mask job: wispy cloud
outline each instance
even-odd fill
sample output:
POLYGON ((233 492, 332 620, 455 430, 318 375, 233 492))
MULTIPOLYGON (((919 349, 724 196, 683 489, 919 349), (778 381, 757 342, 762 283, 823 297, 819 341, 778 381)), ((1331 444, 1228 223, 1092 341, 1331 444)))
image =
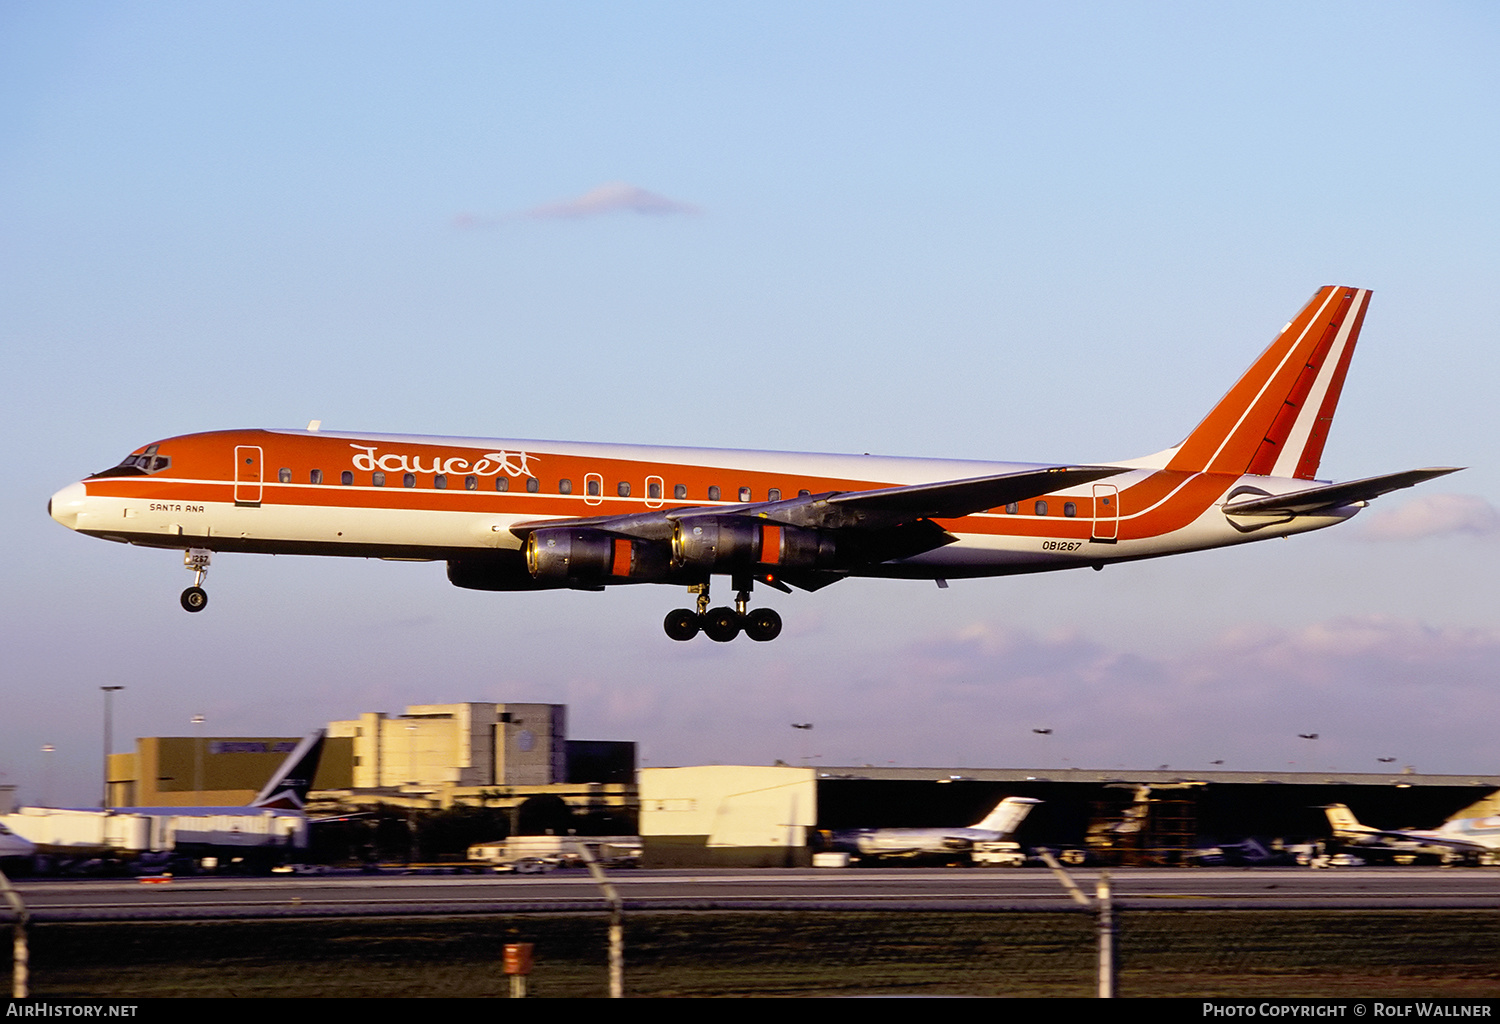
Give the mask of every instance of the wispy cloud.
POLYGON ((1454 494, 1425 494, 1392 509, 1378 508, 1371 516, 1362 534, 1366 539, 1380 541, 1405 540, 1456 533, 1481 536, 1500 535, 1500 511, 1481 496, 1454 494))
POLYGON ((544 220, 575 220, 622 212, 661 217, 677 215, 696 216, 703 212, 699 206, 671 198, 625 182, 614 182, 601 185, 573 198, 534 207, 526 210, 497 217, 464 213, 454 218, 455 227, 472 228, 493 226, 503 221, 519 219, 544 220))

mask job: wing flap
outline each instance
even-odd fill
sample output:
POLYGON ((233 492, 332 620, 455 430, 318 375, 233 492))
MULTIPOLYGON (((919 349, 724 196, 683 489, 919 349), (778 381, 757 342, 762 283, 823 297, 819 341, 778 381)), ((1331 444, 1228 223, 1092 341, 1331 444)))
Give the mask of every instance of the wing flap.
POLYGON ((1227 503, 1222 507, 1225 515, 1246 516, 1286 516, 1309 515, 1324 510, 1370 500, 1393 491, 1413 486, 1424 481, 1459 471, 1463 467, 1432 467, 1312 488, 1286 494, 1254 498, 1227 503))

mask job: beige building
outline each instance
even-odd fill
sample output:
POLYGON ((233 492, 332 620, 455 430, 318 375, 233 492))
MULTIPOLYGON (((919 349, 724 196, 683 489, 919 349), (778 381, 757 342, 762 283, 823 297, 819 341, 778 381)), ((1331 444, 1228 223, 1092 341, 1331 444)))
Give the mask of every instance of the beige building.
POLYGON ((410 705, 404 714, 392 717, 382 712, 367 713, 354 720, 330 722, 329 738, 346 737, 353 741, 352 788, 358 790, 417 788, 433 790, 461 787, 512 786, 543 786, 567 781, 566 708, 563 704, 478 703, 410 705))
POLYGON ((759 867, 805 866, 811 862, 806 833, 817 821, 817 779, 812 768, 715 765, 694 767, 641 769, 640 776, 640 828, 644 865, 651 867, 705 866, 759 867))
MULTIPOLYGON (((249 803, 297 745, 301 737, 138 737, 135 752, 109 755, 109 807, 158 807, 237 806, 249 803)), ((347 784, 350 773, 350 744, 346 741, 326 741, 313 785, 316 790, 347 784)))

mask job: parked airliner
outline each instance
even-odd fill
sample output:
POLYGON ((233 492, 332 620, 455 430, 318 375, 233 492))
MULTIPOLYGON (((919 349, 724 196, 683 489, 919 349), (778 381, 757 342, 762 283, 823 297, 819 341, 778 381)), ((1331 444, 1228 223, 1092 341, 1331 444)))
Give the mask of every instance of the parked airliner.
POLYGON ((1038 798, 1008 797, 1002 800, 981 820, 967 827, 870 828, 821 832, 821 839, 829 849, 869 857, 892 857, 915 858, 969 853, 976 843, 1008 841, 1035 805, 1042 803, 1038 798))
POLYGON ((48 503, 52 518, 81 533, 119 542, 181 550, 196 580, 180 597, 188 612, 202 611, 208 600, 202 584, 213 552, 309 554, 445 561, 452 584, 478 590, 600 589, 613 584, 664 583, 686 586, 697 607, 673 610, 663 623, 670 638, 772 640, 783 627, 776 611, 748 607, 754 584, 813 591, 851 576, 947 580, 1106 565, 1295 534, 1341 523, 1377 496, 1456 470, 1431 467, 1332 485, 1314 480, 1371 294, 1367 289, 1323 286, 1183 442, 1154 455, 1099 465, 1054 465, 396 435, 265 429, 188 434, 138 447, 118 465, 63 488, 48 503), (736 594, 735 605, 711 608, 710 581, 727 575, 736 594))
POLYGON ((1324 808, 1335 838, 1356 845, 1401 849, 1434 848, 1449 851, 1451 855, 1481 863, 1494 863, 1500 859, 1500 816, 1454 818, 1444 822, 1434 830, 1384 830, 1361 824, 1346 804, 1332 804, 1324 808))

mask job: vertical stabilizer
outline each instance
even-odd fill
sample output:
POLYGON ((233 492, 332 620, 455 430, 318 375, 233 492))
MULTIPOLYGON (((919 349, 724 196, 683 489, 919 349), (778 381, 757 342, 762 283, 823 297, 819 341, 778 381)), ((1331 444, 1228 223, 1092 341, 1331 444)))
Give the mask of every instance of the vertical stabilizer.
POLYGON ((1008 797, 1003 800, 982 820, 972 827, 976 829, 991 831, 1008 836, 1016 830, 1034 806, 1043 801, 1034 798, 1008 797))
POLYGON ((1343 804, 1333 804, 1325 807, 1324 809, 1335 836, 1341 836, 1371 833, 1377 830, 1360 824, 1349 808, 1343 804))
POLYGON ((1173 454, 1166 468, 1183 471, 1265 475, 1314 479, 1372 292, 1345 286, 1324 286, 1313 297, 1173 454))
POLYGON ((258 808, 303 811, 319 764, 326 731, 320 729, 306 736, 288 756, 274 775, 249 806, 258 808))

